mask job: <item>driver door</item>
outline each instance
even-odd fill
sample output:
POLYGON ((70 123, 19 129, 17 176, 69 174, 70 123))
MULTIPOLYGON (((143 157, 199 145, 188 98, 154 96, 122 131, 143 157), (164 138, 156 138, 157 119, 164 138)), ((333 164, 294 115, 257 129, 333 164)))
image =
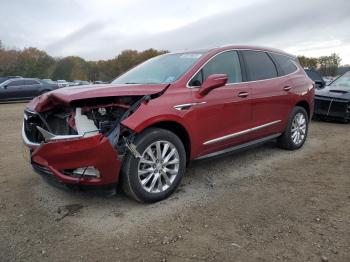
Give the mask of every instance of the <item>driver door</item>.
POLYGON ((12 100, 21 99, 23 96, 23 89, 25 84, 25 80, 13 80, 9 82, 8 82, 2 86, 1 95, 1 100, 12 100))
POLYGON ((202 106, 196 107, 195 113, 196 124, 195 128, 196 139, 201 146, 199 153, 203 155, 213 152, 248 141, 250 137, 248 130, 251 126, 251 113, 250 88, 247 83, 242 82, 242 74, 238 55, 236 51, 228 51, 217 55, 208 62, 193 78, 189 84, 192 89, 193 102, 202 106), (202 97, 198 95, 199 86, 203 83, 208 76, 213 74, 226 74, 228 77, 228 83, 224 86, 214 89, 206 95, 202 97))

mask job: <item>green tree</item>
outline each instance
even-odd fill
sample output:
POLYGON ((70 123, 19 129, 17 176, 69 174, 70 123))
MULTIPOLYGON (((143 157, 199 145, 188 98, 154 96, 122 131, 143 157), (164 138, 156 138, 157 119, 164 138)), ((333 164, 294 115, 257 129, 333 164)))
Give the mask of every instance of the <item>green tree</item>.
POLYGON ((329 56, 322 56, 318 59, 319 65, 319 70, 322 75, 331 76, 336 76, 339 65, 340 67, 341 58, 336 54, 334 53, 329 56))
POLYGON ((141 52, 134 50, 125 50, 123 51, 113 59, 96 61, 87 61, 77 56, 71 56, 60 58, 56 58, 52 57, 45 52, 32 47, 26 48, 22 50, 7 50, 0 40, 0 75, 20 75, 24 77, 52 78, 56 80, 63 79, 71 81, 76 79, 83 80, 90 80, 94 81, 98 80, 109 81, 140 63, 150 58, 166 53, 168 51, 160 51, 153 49, 148 49, 141 52))
POLYGON ((305 68, 313 69, 316 70, 317 68, 318 63, 318 59, 317 58, 301 56, 298 56, 299 61, 301 65, 305 68))

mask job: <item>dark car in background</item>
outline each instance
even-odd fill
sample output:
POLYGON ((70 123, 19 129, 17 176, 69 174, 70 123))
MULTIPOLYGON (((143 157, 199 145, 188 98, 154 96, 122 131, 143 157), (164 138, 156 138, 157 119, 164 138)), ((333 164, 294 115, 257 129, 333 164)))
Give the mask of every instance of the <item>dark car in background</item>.
POLYGON ((50 83, 37 79, 33 78, 12 78, 8 79, 0 84, 0 101, 8 101, 27 100, 31 99, 46 92, 54 90, 60 87, 56 84, 50 83))
POLYGON ((321 89, 325 87, 326 85, 326 83, 321 75, 321 74, 314 70, 310 69, 304 69, 309 78, 313 80, 315 83, 315 84, 316 89, 321 89))
POLYGON ((0 77, 0 84, 10 79, 17 78, 23 78, 20 76, 2 76, 4 77, 0 77))
POLYGON ((349 122, 350 118, 350 71, 349 71, 336 79, 327 86, 320 90, 316 90, 315 97, 315 110, 314 114, 315 118, 327 119, 334 120, 339 120, 343 122, 349 122))

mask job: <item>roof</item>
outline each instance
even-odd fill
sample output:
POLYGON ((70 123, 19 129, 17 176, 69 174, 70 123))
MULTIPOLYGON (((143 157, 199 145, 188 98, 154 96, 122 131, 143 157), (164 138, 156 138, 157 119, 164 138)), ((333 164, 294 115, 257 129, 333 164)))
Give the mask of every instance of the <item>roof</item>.
POLYGON ((261 46, 247 45, 225 45, 225 46, 210 48, 212 49, 202 49, 188 50, 181 52, 174 52, 177 53, 217 53, 223 51, 235 49, 246 50, 251 50, 266 51, 280 54, 289 56, 294 58, 297 57, 284 51, 276 48, 265 47, 261 46))

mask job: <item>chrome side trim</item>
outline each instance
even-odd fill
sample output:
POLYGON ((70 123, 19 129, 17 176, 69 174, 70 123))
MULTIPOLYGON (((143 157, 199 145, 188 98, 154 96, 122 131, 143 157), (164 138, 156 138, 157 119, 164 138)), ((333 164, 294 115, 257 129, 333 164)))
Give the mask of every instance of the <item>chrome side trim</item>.
POLYGON ((22 126, 22 130, 21 135, 22 133, 22 139, 25 144, 30 147, 37 147, 41 145, 38 143, 31 142, 27 137, 25 133, 24 124, 23 122, 22 126))
POLYGON ((192 107, 193 106, 208 103, 205 101, 201 102, 187 103, 185 104, 175 105, 174 108, 175 109, 180 111, 188 107, 192 107))
POLYGON ((251 131, 256 131, 269 126, 276 124, 281 122, 281 120, 278 120, 268 123, 252 128, 251 131))
POLYGON ((228 148, 227 148, 223 150, 207 154, 208 155, 201 156, 193 160, 200 160, 208 158, 217 156, 223 154, 243 149, 260 144, 262 144, 269 141, 274 139, 280 136, 281 134, 282 133, 279 133, 272 135, 255 140, 242 144, 228 148))
POLYGON ((281 122, 281 120, 277 120, 275 121, 258 126, 238 132, 227 135, 204 142, 203 145, 207 145, 211 144, 225 140, 232 138, 237 137, 253 132, 267 127, 281 122))

